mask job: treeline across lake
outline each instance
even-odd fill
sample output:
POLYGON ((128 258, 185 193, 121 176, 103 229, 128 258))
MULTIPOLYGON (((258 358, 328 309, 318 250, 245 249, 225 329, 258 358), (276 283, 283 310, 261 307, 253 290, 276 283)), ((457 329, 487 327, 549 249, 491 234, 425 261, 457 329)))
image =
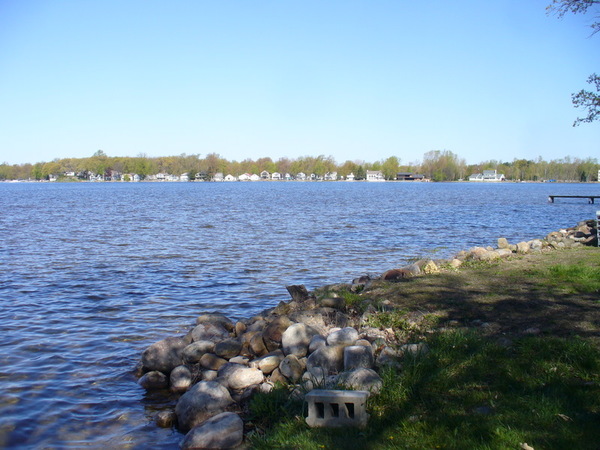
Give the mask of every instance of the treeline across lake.
POLYGON ((540 157, 535 160, 515 159, 510 162, 491 160, 475 164, 466 164, 465 160, 452 152, 435 150, 424 154, 421 162, 405 164, 396 155, 376 162, 356 161, 346 161, 340 164, 331 156, 305 156, 294 159, 280 158, 274 161, 269 157, 239 161, 230 161, 213 152, 204 156, 182 154, 178 156, 150 157, 142 154, 135 157, 110 157, 100 149, 90 157, 56 159, 50 162, 42 162, 10 165, 6 163, 0 165, 0 180, 86 180, 93 176, 102 179, 115 179, 114 174, 119 174, 118 179, 128 180, 135 176, 142 180, 152 175, 160 174, 187 175, 186 179, 192 181, 200 179, 211 180, 218 173, 226 175, 259 174, 264 171, 295 175, 299 173, 314 174, 320 180, 327 174, 336 172, 338 179, 345 179, 352 173, 357 180, 366 178, 366 171, 381 171, 385 180, 396 180, 398 173, 419 174, 433 181, 451 181, 466 180, 472 174, 491 169, 503 174, 507 180, 519 181, 546 181, 550 180, 586 182, 597 181, 600 167, 596 158, 581 159, 568 157, 547 161, 540 157))

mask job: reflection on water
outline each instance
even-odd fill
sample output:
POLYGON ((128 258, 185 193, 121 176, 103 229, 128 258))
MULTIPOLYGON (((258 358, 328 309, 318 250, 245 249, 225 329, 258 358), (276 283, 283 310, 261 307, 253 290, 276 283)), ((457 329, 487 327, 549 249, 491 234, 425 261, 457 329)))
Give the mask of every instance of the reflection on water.
POLYGON ((174 430, 159 429, 151 422, 154 412, 173 403, 175 399, 142 391, 131 373, 143 348, 162 337, 185 332, 199 314, 218 309, 234 319, 247 317, 288 298, 285 285, 304 284, 309 288, 328 283, 346 281, 366 273, 380 273, 416 257, 431 256, 438 259, 475 245, 493 245, 501 235, 513 242, 540 237, 548 232, 594 216, 595 206, 579 200, 548 204, 547 195, 595 194, 597 185, 502 184, 320 183, 264 183, 148 183, 0 184, 0 288, 2 333, 0 340, 0 447, 38 448, 87 447, 174 448, 182 437, 174 430))

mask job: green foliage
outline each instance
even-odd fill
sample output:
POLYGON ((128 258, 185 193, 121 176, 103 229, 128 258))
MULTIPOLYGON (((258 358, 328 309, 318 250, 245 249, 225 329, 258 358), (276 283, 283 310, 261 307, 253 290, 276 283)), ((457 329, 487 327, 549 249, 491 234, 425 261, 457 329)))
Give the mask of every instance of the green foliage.
MULTIPOLYGON (((284 157, 274 162, 269 156, 255 160, 247 159, 240 162, 226 160, 216 153, 210 153, 205 156, 181 154, 177 156, 149 157, 142 153, 135 157, 110 157, 100 150, 88 158, 76 158, 56 159, 51 162, 43 163, 14 165, 0 164, 0 179, 46 179, 51 175, 59 177, 68 172, 75 172, 80 179, 87 179, 90 174, 111 176, 112 171, 123 174, 137 174, 142 180, 150 175, 161 173, 176 175, 187 173, 190 180, 194 179, 196 174, 201 174, 198 178, 209 180, 218 172, 238 176, 245 173, 259 174, 263 171, 296 174, 300 172, 322 176, 328 172, 338 172, 338 176, 346 176, 353 173, 358 181, 366 178, 366 170, 382 170, 386 179, 393 180, 400 169, 398 158, 394 156, 372 163, 347 161, 339 166, 331 156, 321 155, 317 157, 306 156, 293 160, 284 157)), ((464 160, 451 151, 428 151, 423 157, 423 162, 401 167, 402 171, 422 173, 436 181, 452 181, 465 178, 472 173, 479 172, 484 169, 496 169, 508 179, 530 180, 545 179, 594 181, 600 167, 596 158, 579 159, 567 157, 547 162, 539 158, 535 161, 522 159, 511 162, 487 161, 479 164, 467 166, 464 160)))
MULTIPOLYGON (((580 90, 578 93, 572 94, 572 99, 573 105, 577 108, 587 109, 587 116, 582 118, 578 118, 574 121, 573 126, 577 126, 582 123, 590 123, 600 118, 600 77, 594 73, 590 75, 587 81, 589 83, 595 85, 595 91, 580 90)), ((577 14, 586 14, 590 8, 600 5, 600 0, 554 0, 547 8, 548 13, 556 13, 559 18, 561 18, 568 13, 577 14)), ((600 21, 594 21, 590 26, 593 30, 592 35, 600 31, 600 21)))
POLYGON ((600 77, 594 73, 588 78, 587 82, 595 86, 595 92, 581 89, 578 93, 572 94, 572 99, 573 105, 577 108, 587 109, 587 116, 583 118, 577 118, 572 126, 576 126, 582 123, 590 123, 600 118, 600 77))
POLYGON ((257 392, 251 399, 249 406, 249 420, 259 431, 272 426, 272 425, 281 421, 293 420, 294 416, 302 414, 302 401, 294 400, 286 386, 280 385, 276 385, 270 393, 257 392))

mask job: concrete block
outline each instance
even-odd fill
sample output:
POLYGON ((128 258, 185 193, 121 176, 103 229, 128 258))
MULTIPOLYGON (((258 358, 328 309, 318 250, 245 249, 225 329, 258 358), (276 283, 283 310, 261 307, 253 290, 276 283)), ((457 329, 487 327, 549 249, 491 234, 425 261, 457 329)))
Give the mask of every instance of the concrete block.
POLYGON ((304 397, 308 404, 308 415, 306 419, 307 424, 311 427, 335 427, 350 426, 362 428, 366 426, 368 419, 368 415, 366 412, 366 403, 369 393, 365 391, 325 390, 318 389, 310 392, 304 397))

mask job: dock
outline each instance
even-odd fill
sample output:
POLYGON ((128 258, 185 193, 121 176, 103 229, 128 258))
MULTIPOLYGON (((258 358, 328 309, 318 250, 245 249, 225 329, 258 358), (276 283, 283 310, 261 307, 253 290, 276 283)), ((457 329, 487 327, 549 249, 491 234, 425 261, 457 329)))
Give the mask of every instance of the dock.
POLYGON ((549 195, 548 199, 550 203, 554 203, 554 199, 557 198, 584 198, 588 199, 588 203, 590 204, 594 204, 595 203, 595 199, 600 198, 600 196, 588 195, 549 195))

